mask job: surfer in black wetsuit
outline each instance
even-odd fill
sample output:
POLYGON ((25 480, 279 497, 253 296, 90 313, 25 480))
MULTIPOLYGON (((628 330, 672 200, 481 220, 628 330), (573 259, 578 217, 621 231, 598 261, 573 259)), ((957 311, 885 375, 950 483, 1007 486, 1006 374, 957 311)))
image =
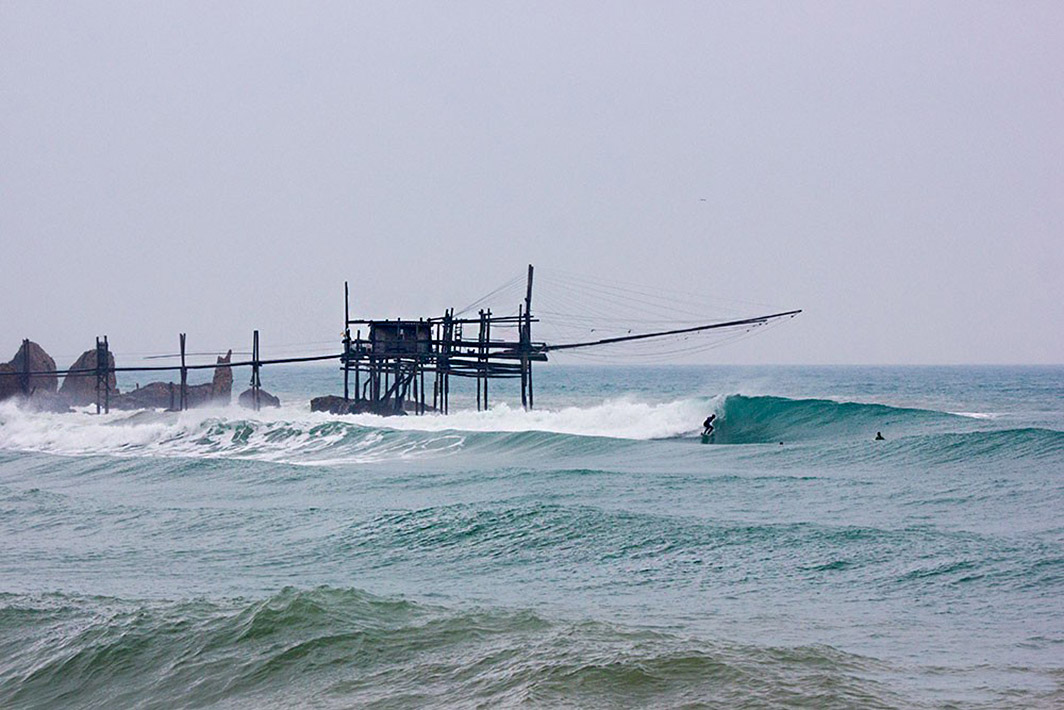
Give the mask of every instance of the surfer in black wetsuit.
POLYGON ((713 432, 714 428, 712 422, 715 420, 716 416, 715 414, 711 414, 703 423, 704 428, 702 434, 703 436, 707 436, 713 432))
POLYGON ((881 441, 885 440, 885 437, 883 437, 882 433, 877 431, 877 433, 875 439, 877 441, 881 441))

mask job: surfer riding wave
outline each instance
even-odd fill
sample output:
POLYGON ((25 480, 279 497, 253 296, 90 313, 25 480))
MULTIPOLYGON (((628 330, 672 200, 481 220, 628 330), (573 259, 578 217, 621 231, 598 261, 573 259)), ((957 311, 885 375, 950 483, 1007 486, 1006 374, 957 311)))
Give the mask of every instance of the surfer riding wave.
POLYGON ((713 422, 716 418, 716 414, 710 414, 703 423, 703 427, 702 436, 708 436, 712 433, 714 429, 713 422))

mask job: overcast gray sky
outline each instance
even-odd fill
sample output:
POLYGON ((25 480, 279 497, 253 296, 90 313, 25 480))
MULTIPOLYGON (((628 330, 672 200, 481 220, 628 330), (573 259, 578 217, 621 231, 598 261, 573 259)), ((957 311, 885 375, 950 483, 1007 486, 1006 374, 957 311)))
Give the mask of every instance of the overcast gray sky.
POLYGON ((691 2, 337 2, 2 2, 0 21, 0 361, 9 358, 28 335, 66 364, 104 332, 121 353, 173 351, 179 330, 189 332, 190 348, 247 347, 253 327, 262 330, 263 345, 320 351, 342 330, 342 281, 350 279, 355 313, 414 317, 464 305, 533 262, 540 268, 694 291, 806 311, 783 327, 703 356, 707 363, 1058 363, 1064 361, 1064 8, 1061 2, 691 2))

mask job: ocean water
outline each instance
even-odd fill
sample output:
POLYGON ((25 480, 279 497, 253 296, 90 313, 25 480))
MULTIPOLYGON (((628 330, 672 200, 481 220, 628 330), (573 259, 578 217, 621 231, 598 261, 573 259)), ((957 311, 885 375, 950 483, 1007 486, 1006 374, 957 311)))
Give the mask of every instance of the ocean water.
MULTIPOLYGON (((329 416, 309 413, 309 396, 341 391, 335 368, 280 367, 264 371, 264 386, 282 397, 282 409, 253 413, 234 407, 176 413, 30 414, 0 403, 0 708, 567 707, 1047 708, 1064 706, 1064 367, 688 367, 601 368, 551 365, 536 370, 536 411, 520 411, 514 386, 492 387, 492 410, 422 417, 329 416), (697 431, 708 412, 719 415, 713 445, 701 445, 697 431)), ((453 394, 454 410, 476 402, 468 390, 453 394)))

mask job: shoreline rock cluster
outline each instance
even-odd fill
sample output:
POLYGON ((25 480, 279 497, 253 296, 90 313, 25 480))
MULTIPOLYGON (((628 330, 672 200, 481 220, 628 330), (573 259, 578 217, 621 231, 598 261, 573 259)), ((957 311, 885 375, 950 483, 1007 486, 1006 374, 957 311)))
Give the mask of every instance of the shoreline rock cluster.
MULTIPOLYGON (((71 407, 91 405, 96 402, 96 372, 74 373, 65 376, 60 384, 54 359, 36 342, 25 340, 10 362, 0 364, 0 400, 17 399, 21 404, 38 411, 69 412, 71 407), (19 373, 36 372, 25 380, 19 373)), ((125 392, 119 392, 114 371, 115 361, 113 353, 108 352, 109 407, 121 410, 152 409, 176 410, 180 405, 181 384, 172 382, 153 382, 125 392)), ((226 406, 231 403, 233 380, 230 349, 224 357, 218 356, 211 383, 186 386, 186 401, 189 408, 209 406, 226 406)), ((70 370, 96 370, 98 353, 93 349, 86 351, 70 366, 70 370)), ((280 407, 279 399, 260 388, 260 406, 280 407)), ((239 405, 253 407, 251 390, 246 390, 238 399, 239 405)))

